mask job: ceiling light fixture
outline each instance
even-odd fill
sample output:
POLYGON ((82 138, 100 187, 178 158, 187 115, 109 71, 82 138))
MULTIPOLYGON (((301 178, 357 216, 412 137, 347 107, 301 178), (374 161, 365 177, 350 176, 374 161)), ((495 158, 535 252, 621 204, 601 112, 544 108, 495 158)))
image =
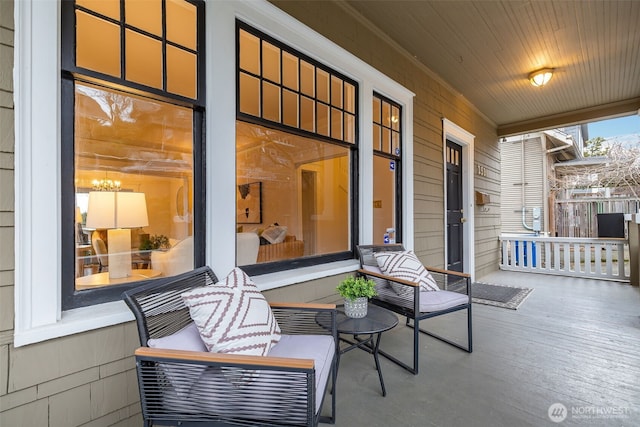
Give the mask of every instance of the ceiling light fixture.
POLYGON ((545 85, 549 82, 553 75, 554 69, 550 68, 542 68, 544 69, 536 70, 529 74, 529 80, 532 85, 536 87, 541 87, 545 85))

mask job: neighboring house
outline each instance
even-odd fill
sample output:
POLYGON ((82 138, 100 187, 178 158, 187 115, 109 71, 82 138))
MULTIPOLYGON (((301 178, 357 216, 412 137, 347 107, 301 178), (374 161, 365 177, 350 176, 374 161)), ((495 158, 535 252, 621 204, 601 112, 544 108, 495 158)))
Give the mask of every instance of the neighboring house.
POLYGON ((582 158, 583 144, 588 138, 586 125, 581 125, 503 138, 500 145, 501 157, 501 233, 529 234, 538 232, 554 234, 555 225, 554 212, 554 198, 549 184, 554 181, 555 166, 569 160, 582 158))
POLYGON ((396 228, 396 239, 414 250, 425 264, 447 267, 444 186, 445 159, 463 172, 462 197, 466 217, 463 270, 479 277, 497 269, 499 219, 495 201, 478 210, 472 201, 475 190, 498 198, 500 169, 496 127, 427 70, 332 3, 309 3, 309 8, 324 8, 311 19, 321 35, 267 2, 209 2, 205 16, 201 3, 168 2, 167 10, 127 10, 127 25, 117 30, 119 11, 105 2, 62 2, 26 0, 0 2, 0 426, 141 425, 133 352, 139 343, 131 315, 119 298, 122 289, 136 285, 136 276, 125 275, 123 286, 110 286, 120 268, 166 275, 207 263, 222 277, 236 265, 238 234, 264 231, 277 222, 291 238, 277 232, 269 237, 284 247, 249 256, 247 269, 269 298, 309 301, 333 294, 338 279, 357 268, 354 244, 378 242, 388 227, 396 228), (144 195, 147 215, 118 226, 93 216, 97 189, 110 189, 119 180, 124 195, 144 195), (160 256, 146 256, 141 240, 165 235, 174 247, 160 256), (132 256, 125 261, 109 258, 97 263, 98 248, 119 246, 132 256), (167 14, 167 39, 154 36, 162 12, 167 14), (336 43, 358 46, 348 52, 322 36, 331 33, 336 43), (306 78, 318 79, 317 91, 308 90, 306 78), (273 104, 273 93, 283 93, 283 105, 273 104), (126 227, 137 228, 137 233, 108 233, 126 227), (395 186, 374 186, 376 180, 393 181, 395 186), (120 31, 128 36, 126 44, 118 42, 120 31), (83 236, 90 227, 101 233, 83 236), (321 18, 340 14, 340 21, 321 18), (490 172, 475 176, 477 167, 490 172), (334 30, 350 27, 349 35, 334 30), (265 66, 254 68, 261 56, 265 66), (301 81, 288 79, 299 72, 301 81), (236 51, 242 56, 237 68, 236 51))

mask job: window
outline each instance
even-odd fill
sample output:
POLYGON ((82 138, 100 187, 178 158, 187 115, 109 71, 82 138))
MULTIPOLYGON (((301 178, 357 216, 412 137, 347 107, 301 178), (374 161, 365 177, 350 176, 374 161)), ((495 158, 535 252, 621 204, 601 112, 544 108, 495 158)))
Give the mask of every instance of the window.
POLYGON ((373 101, 373 140, 372 144, 374 153, 373 180, 373 244, 389 243, 389 239, 401 242, 402 238, 401 221, 402 215, 399 210, 401 205, 401 160, 401 145, 402 137, 401 133, 402 111, 400 105, 378 94, 374 94, 373 101))
POLYGON ((63 310, 117 299, 124 288, 158 277, 175 275, 203 263, 203 250, 194 251, 194 247, 204 248, 202 210, 203 198, 193 196, 203 193, 201 148, 204 99, 201 85, 203 73, 202 24, 204 3, 178 0, 158 0, 145 2, 77 0, 63 3, 63 79, 62 83, 63 205, 63 310))
MULTIPOLYGON (((197 8, 197 99, 178 93, 167 84, 166 90, 89 69, 76 67, 72 55, 75 51, 74 2, 22 0, 15 3, 16 22, 15 37, 16 42, 14 84, 16 136, 15 295, 15 322, 14 343, 16 347, 131 321, 133 315, 119 298, 123 285, 76 291, 75 286, 76 205, 73 136, 75 83, 129 96, 134 100, 160 102, 190 110, 193 123, 193 196, 193 207, 194 265, 207 264, 217 273, 224 274, 236 265, 236 230, 236 204, 239 192, 233 178, 236 174, 235 153, 238 114, 236 107, 238 91, 228 83, 238 74, 236 45, 238 34, 235 17, 243 16, 261 28, 269 28, 270 34, 280 40, 295 40, 296 48, 311 54, 358 81, 344 80, 355 87, 356 124, 354 142, 335 140, 290 127, 276 129, 274 123, 262 121, 258 124, 269 131, 275 130, 349 150, 350 221, 357 218, 359 225, 349 223, 346 234, 351 246, 358 236, 362 244, 371 242, 372 219, 371 170, 372 161, 370 108, 358 112, 358 105, 372 105, 372 92, 361 88, 374 88, 398 101, 402 107, 403 169, 403 242, 408 249, 413 247, 413 196, 412 147, 413 134, 412 123, 413 93, 374 69, 267 2, 226 2, 222 8, 219 2, 207 2, 207 60, 217 65, 207 69, 207 92, 217 96, 206 98, 207 150, 201 148, 204 106, 204 5, 200 2, 188 2, 197 8), (207 192, 203 185, 205 153, 207 157, 207 192), (354 164, 359 165, 363 179, 355 180, 354 164), (205 239, 204 219, 212 228, 207 227, 206 250, 202 243, 205 239)), ((288 269, 271 274, 252 276, 261 289, 270 289, 350 272, 358 265, 351 251, 252 265, 256 270, 282 264, 288 269)), ((110 170, 106 177, 103 171, 91 179, 120 180, 123 190, 137 190, 110 170)), ((300 55, 301 59, 333 75, 331 70, 300 55)), ((293 52, 268 38, 271 44, 294 56, 293 52)), ((183 216, 176 203, 176 212, 169 208, 166 215, 183 216)), ((88 193, 78 193, 78 206, 83 198, 88 204, 88 193)), ((256 117, 242 116, 242 122, 252 124, 256 117)), ((150 2, 144 2, 148 18, 152 16, 150 2)), ((134 31, 143 24, 131 22, 128 28, 134 31)), ((168 10, 176 4, 166 2, 167 15, 176 15, 168 10)), ((148 204, 149 222, 156 211, 148 204)), ((262 203, 268 204, 264 183, 262 203)), ((167 45, 173 46, 174 40, 167 34, 167 45)), ((180 188, 171 196, 178 200, 180 188)), ((253 224, 237 224, 246 227, 258 227, 253 224)), ((92 4, 115 3, 101 0, 92 4)), ((175 45, 187 44, 176 40, 175 45)))
POLYGON ((250 265, 250 272, 264 272, 290 268, 332 259, 345 259, 352 256, 357 200, 355 193, 355 160, 357 133, 357 84, 334 70, 314 61, 291 48, 243 24, 238 22, 238 104, 236 132, 236 186, 237 265, 250 265))

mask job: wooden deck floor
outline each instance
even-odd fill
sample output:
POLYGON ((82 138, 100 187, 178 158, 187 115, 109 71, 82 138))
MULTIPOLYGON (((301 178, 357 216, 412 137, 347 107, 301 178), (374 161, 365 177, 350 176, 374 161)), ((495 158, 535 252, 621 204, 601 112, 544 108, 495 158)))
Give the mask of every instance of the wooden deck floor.
MULTIPOLYGON (((640 426, 640 290, 627 284, 563 277, 511 272, 497 272, 478 280, 534 288, 533 292, 517 311, 474 304, 474 353, 468 354, 421 334, 420 374, 415 377, 382 357, 381 362, 388 396, 382 397, 373 358, 363 351, 352 351, 342 356, 337 386, 337 427, 368 426, 510 426, 640 426), (548 414, 550 405, 561 402, 567 409, 567 418, 559 423, 552 422, 548 414)), ((381 346, 410 356, 411 332, 401 321, 399 326, 383 335, 381 346)), ((435 330, 464 340, 463 317, 453 313, 446 321, 424 322, 435 330)))

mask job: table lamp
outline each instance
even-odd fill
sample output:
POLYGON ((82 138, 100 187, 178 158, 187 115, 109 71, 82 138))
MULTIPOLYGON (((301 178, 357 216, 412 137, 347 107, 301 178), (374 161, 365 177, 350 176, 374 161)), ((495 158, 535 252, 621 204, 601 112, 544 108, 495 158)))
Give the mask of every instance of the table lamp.
POLYGON ((145 194, 136 192, 126 192, 98 191, 89 193, 86 227, 97 229, 107 229, 108 243, 109 279, 125 278, 131 276, 131 228, 148 226, 148 219, 145 194))

